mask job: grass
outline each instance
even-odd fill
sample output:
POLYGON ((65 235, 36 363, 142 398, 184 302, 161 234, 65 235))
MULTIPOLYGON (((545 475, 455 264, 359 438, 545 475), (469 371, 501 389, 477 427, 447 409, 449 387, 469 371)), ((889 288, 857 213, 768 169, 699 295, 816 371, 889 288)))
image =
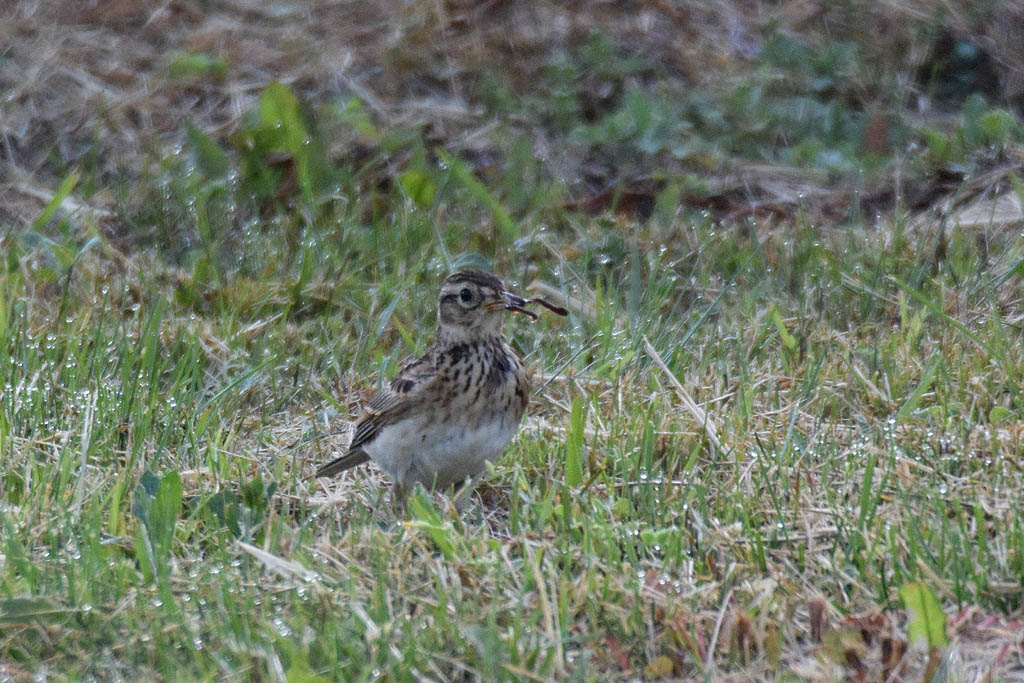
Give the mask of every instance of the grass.
MULTIPOLYGON (((1019 195, 1020 121, 1010 112, 969 97, 952 124, 917 123, 907 112, 892 112, 891 144, 918 143, 905 154, 859 144, 873 113, 850 99, 879 69, 886 84, 905 75, 890 63, 871 64, 869 39, 822 46, 786 31, 765 29, 769 40, 751 69, 680 90, 653 58, 619 59, 615 40, 597 32, 537 70, 540 86, 530 89, 517 62, 506 75, 482 65, 477 98, 494 122, 478 149, 435 143, 422 129, 381 121, 380 107, 357 97, 309 101, 281 83, 268 83, 228 133, 182 119, 179 149, 154 144, 125 176, 104 170, 97 147, 80 164, 53 163, 54 189, 29 219, 0 232, 0 379, 0 672, 9 678, 320 679, 813 679, 851 677, 955 680, 1019 672, 1024 568, 1022 435, 1021 246, 1015 222, 968 220, 964 207, 995 207, 976 198, 1019 195), (563 300, 571 316, 511 320, 507 331, 535 373, 531 415, 462 518, 451 518, 430 495, 412 496, 405 519, 390 511, 387 481, 372 466, 328 483, 306 477, 345 445, 347 427, 374 389, 429 343, 439 282, 464 265, 491 269, 519 289, 563 300), (614 160, 617 189, 596 216, 572 210, 584 181, 561 175, 565 159, 538 160, 535 135, 581 158, 614 160), (940 169, 958 177, 943 222, 895 199, 873 216, 858 199, 897 177, 917 189, 930 184, 940 169), (729 189, 728 170, 780 162, 740 195, 729 189), (760 194, 792 177, 807 178, 798 197, 760 194), (638 171, 658 181, 638 192, 626 176, 638 171), (624 206, 629 194, 650 194, 645 212, 624 206)), ((221 88, 238 67, 217 53, 173 52, 165 78, 221 88)), ((406 17, 410 45, 425 27, 406 17)))
MULTIPOLYGON (((103 242, 62 265, 46 248, 25 249, 3 279, 1 449, 4 458, 3 645, 8 672, 59 671, 72 677, 140 674, 167 677, 418 677, 591 677, 626 670, 712 676, 752 669, 778 675, 805 651, 807 601, 821 598, 833 620, 873 607, 898 608, 900 587, 923 580, 951 612, 969 605, 995 613, 1013 612, 1021 598, 1023 542, 1019 433, 1021 355, 1018 331, 1003 319, 1013 307, 995 276, 1020 259, 1012 235, 992 234, 984 260, 972 244, 962 244, 963 283, 954 262, 900 246, 870 227, 825 232, 811 227, 765 237, 675 221, 640 226, 619 244, 599 220, 537 238, 581 255, 538 273, 509 244, 492 267, 523 284, 535 276, 564 291, 577 311, 565 322, 511 323, 512 340, 541 374, 530 420, 463 520, 444 518, 429 498, 415 499, 408 521, 392 517, 377 474, 365 471, 322 489, 303 477, 344 442, 331 435, 402 356, 422 351, 433 313, 431 292, 462 239, 422 229, 426 210, 409 201, 395 221, 380 221, 370 234, 344 217, 322 224, 323 237, 297 245, 290 279, 256 282, 236 272, 170 283, 142 269, 119 272, 103 242), (642 344, 644 336, 716 426, 723 448, 714 450, 642 344), (738 623, 749 623, 749 639, 736 642, 738 623), (638 246, 666 243, 652 254, 638 246)), ((463 240, 475 239, 467 219, 463 240)))

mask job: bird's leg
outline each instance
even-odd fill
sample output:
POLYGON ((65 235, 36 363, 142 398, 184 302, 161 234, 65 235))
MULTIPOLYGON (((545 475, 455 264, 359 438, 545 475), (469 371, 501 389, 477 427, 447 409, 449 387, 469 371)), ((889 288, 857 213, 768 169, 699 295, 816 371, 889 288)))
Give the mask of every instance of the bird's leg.
POLYGON ((447 519, 453 520, 457 520, 461 514, 461 509, 457 501, 457 495, 453 495, 449 496, 444 493, 440 493, 438 496, 441 508, 442 508, 442 516, 447 519))
POLYGON ((392 505, 392 509, 396 517, 400 518, 404 518, 406 514, 406 509, 405 505, 407 494, 408 493, 405 487, 397 482, 393 484, 391 501, 392 505))
POLYGON ((455 493, 450 500, 454 505, 456 510, 460 515, 464 510, 466 505, 471 498, 473 490, 485 473, 481 473, 467 478, 459 489, 455 493))

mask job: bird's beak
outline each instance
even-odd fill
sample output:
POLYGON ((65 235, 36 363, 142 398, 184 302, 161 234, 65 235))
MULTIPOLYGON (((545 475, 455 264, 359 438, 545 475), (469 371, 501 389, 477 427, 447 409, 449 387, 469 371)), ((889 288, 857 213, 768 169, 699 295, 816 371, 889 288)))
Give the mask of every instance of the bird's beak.
POLYGON ((508 291, 502 293, 501 297, 499 300, 485 304, 484 308, 491 311, 506 310, 511 312, 524 314, 534 320, 538 320, 538 315, 532 311, 526 309, 525 307, 529 302, 525 299, 508 291))

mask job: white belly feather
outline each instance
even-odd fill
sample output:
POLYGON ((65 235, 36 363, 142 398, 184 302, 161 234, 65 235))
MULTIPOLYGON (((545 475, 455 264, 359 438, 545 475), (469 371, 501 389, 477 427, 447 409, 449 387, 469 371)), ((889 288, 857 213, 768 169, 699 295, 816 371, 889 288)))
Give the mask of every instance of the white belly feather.
POLYGON ((403 420, 384 427, 364 449, 373 461, 386 472, 393 481, 405 488, 412 488, 417 481, 429 489, 447 487, 480 474, 485 470, 485 462, 497 460, 517 431, 520 422, 507 416, 482 421, 470 428, 456 420, 441 422, 425 418, 421 420, 403 420))

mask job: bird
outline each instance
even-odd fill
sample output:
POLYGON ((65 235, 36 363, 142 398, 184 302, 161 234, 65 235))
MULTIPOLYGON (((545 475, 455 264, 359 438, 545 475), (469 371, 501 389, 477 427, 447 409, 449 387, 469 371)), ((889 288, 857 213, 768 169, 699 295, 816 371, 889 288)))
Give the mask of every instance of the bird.
POLYGON ((517 432, 528 405, 531 387, 524 363, 509 344, 502 330, 508 313, 522 313, 535 320, 538 316, 524 307, 535 300, 562 315, 566 312, 541 300, 523 298, 508 291, 499 277, 481 270, 461 270, 448 276, 440 287, 435 341, 421 357, 405 364, 389 384, 376 393, 355 423, 354 434, 346 452, 317 469, 315 478, 330 477, 372 460, 393 482, 392 501, 401 506, 407 494, 418 484, 430 491, 441 491, 463 484, 455 500, 459 510, 485 471, 488 463, 498 459, 517 432))

